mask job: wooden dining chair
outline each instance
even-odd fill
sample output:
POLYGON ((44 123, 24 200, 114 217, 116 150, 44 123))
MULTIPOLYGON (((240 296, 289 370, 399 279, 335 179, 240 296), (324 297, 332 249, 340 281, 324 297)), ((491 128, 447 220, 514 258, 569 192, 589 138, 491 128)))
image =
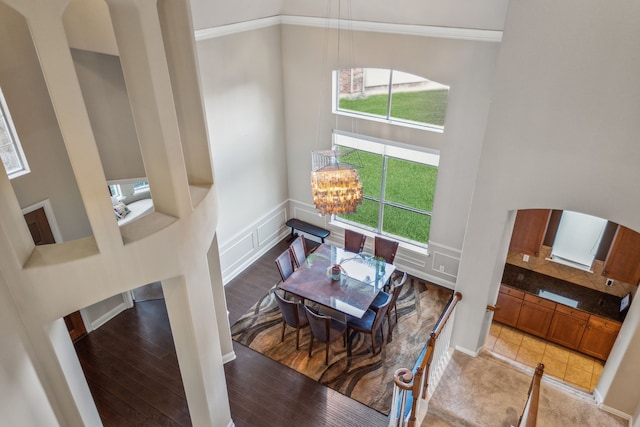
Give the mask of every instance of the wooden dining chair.
POLYGON ((292 274, 294 270, 293 266, 293 262, 291 254, 291 250, 287 249, 278 256, 275 261, 276 264, 283 282, 292 274))
POLYGON ((388 298, 384 304, 376 311, 372 309, 368 309, 365 313, 362 318, 349 317, 347 323, 347 335, 349 339, 348 348, 348 355, 351 355, 351 345, 352 337, 350 331, 355 331, 371 335, 371 337, 373 355, 376 355, 377 332, 380 331, 382 336, 380 347, 381 352, 384 341, 384 334, 382 330, 383 321, 389 307, 392 298, 388 298))
POLYGON ((312 333, 309 346, 309 357, 311 357, 314 339, 325 343, 325 364, 328 365, 330 343, 343 336, 345 347, 346 345, 346 336, 347 324, 331 317, 321 314, 306 306, 304 306, 312 333))
POLYGON ((380 292, 376 297, 370 306, 371 310, 377 311, 389 301, 387 312, 387 318, 389 338, 390 340, 393 328, 398 321, 397 310, 397 300, 407 279, 407 273, 404 272, 403 276, 398 280, 391 284, 389 293, 384 292, 380 292), (392 326, 391 315, 392 310, 395 314, 395 321, 392 326))
POLYGON ((282 333, 281 342, 285 341, 284 340, 286 326, 288 325, 296 329, 296 349, 299 349, 300 329, 309 325, 309 324, 304 307, 301 303, 294 301, 286 300, 276 292, 273 293, 281 311, 283 319, 282 322, 282 333))
POLYGON ((385 239, 376 235, 374 246, 374 256, 383 258, 388 264, 393 264, 399 244, 399 242, 385 239))
POLYGON ((363 251, 366 240, 366 235, 357 232, 349 229, 344 229, 344 249, 348 251, 356 253, 360 253, 363 251))
POLYGON ((307 252, 305 240, 303 236, 298 236, 291 244, 289 248, 296 268, 300 267, 304 262, 308 254, 307 252))

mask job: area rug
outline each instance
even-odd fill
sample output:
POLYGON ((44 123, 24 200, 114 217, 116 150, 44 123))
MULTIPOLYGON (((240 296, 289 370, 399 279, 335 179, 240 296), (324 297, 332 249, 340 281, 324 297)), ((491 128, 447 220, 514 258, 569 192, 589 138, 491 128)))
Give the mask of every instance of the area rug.
POLYGON ((390 412, 393 387, 393 374, 399 368, 412 368, 433 327, 453 293, 451 290, 410 278, 406 283, 397 301, 398 322, 394 327, 391 339, 388 335, 386 320, 383 326, 385 337, 383 349, 376 355, 372 354, 370 335, 354 333, 352 339, 352 356, 348 358, 342 340, 338 340, 330 345, 329 365, 325 365, 325 344, 315 341, 312 356, 308 356, 310 332, 308 327, 301 330, 300 349, 295 349, 296 329, 287 326, 285 338, 281 343, 282 317, 272 289, 230 328, 235 341, 295 370, 316 381, 386 415, 390 412))

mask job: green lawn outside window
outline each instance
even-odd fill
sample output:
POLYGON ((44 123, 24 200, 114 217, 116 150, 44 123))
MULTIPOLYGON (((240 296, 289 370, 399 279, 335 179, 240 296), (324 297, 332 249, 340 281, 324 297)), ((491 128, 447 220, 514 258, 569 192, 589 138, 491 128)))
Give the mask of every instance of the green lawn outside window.
POLYGON ((384 160, 382 155, 357 150, 343 159, 362 166, 358 171, 362 181, 365 198, 355 213, 340 215, 339 218, 362 225, 375 232, 380 232, 397 236, 424 245, 428 242, 437 171, 436 167, 395 158, 387 157, 386 180, 385 194, 381 196, 381 187, 384 160), (381 197, 384 203, 382 224, 379 224, 379 210, 381 197))

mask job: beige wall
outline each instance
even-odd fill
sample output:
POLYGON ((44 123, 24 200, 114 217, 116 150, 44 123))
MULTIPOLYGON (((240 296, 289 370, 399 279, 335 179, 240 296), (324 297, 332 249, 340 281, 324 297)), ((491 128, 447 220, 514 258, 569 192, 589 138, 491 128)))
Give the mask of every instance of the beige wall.
POLYGON ((74 49, 71 50, 95 138, 97 143, 101 161, 107 180, 118 180, 145 177, 146 175, 128 97, 119 57, 115 56, 74 49))
MULTIPOLYGON (((247 238, 246 229, 251 225, 259 222, 270 212, 285 203, 289 197, 287 181, 287 156, 285 147, 282 75, 279 25, 222 37, 200 40, 198 46, 203 95, 207 117, 216 182, 219 187, 220 219, 218 230, 218 239, 222 249, 239 244, 241 255, 254 254, 262 248, 272 232, 278 232, 285 219, 279 217, 280 223, 266 235, 257 231, 247 238)), ((234 256, 222 269, 229 268, 229 262, 235 262, 238 258, 234 256)))
MULTIPOLYGON (((136 111, 136 129, 153 130, 140 138, 150 183, 162 182, 153 193, 156 211, 118 229, 106 187, 106 179, 88 108, 125 106, 117 61, 82 63, 79 68, 91 90, 82 92, 61 18, 67 2, 51 2, 0 0, 0 31, 4 41, 0 54, 0 83, 11 88, 8 100, 33 172, 10 183, 5 174, 0 174, 0 286, 3 320, 0 333, 6 348, 2 353, 2 364, 15 376, 2 383, 3 407, 19 401, 5 411, 11 425, 100 425, 100 420, 62 317, 71 312, 92 305, 89 311, 98 317, 106 312, 104 305, 135 287, 161 279, 192 421, 198 425, 231 425, 222 360, 234 356, 222 353, 222 342, 226 351, 232 350, 223 303, 218 317, 214 300, 223 298, 222 281, 217 266, 210 272, 207 257, 213 242, 218 218, 217 193, 211 182, 211 165, 204 121, 183 119, 202 116, 202 103, 195 65, 184 53, 194 49, 187 2, 159 2, 172 9, 160 11, 144 2, 110 2, 111 11, 118 19, 119 52, 128 87, 145 93, 129 99, 132 111, 136 111), (21 213, 21 206, 41 197, 50 199, 65 242, 35 247, 21 213), (179 75, 181 91, 173 93, 170 79, 179 75), (197 164, 185 159, 182 153, 199 154, 197 164), (115 83, 113 98, 105 96, 106 86, 115 83), (170 23, 159 23, 162 12, 173 17, 170 23), (28 22, 8 7, 7 2, 28 18, 28 22), (66 195, 78 203, 63 203, 66 195), (186 179, 191 172, 197 187, 186 179), (125 25, 130 18, 140 25, 125 25), (86 231, 90 220, 94 233, 86 231), (182 132, 180 127, 199 128, 182 132), (169 74, 167 63, 175 65, 169 74)), ((92 111, 103 119, 124 120, 108 110, 92 111)))
POLYGON ((4 4, 0 4, 0 35, 5 42, 0 45, 0 83, 30 167, 32 172, 10 181, 22 207, 26 207, 46 199, 50 199, 64 241, 71 240, 92 235, 88 220, 70 164, 43 76, 38 64, 38 58, 33 46, 26 22, 14 11, 4 4))
POLYGON ((286 25, 282 29, 284 68, 284 83, 289 197, 299 205, 291 211, 297 216, 307 215, 304 219, 330 228, 336 241, 341 241, 341 230, 326 223, 327 218, 314 216, 310 191, 310 153, 314 150, 330 148, 332 129, 350 132, 356 131, 360 135, 384 139, 419 148, 440 150, 441 156, 430 235, 430 254, 441 257, 445 252, 447 260, 441 262, 452 266, 443 274, 437 271, 440 263, 401 246, 397 262, 400 267, 418 276, 438 279, 444 284, 454 280, 457 273, 457 258, 462 247, 470 202, 475 180, 489 106, 494 67, 498 57, 499 43, 430 37, 408 36, 358 31, 342 35, 341 58, 337 59, 337 35, 335 31, 330 32, 329 40, 325 41, 327 29, 286 25), (366 67, 392 68, 428 78, 450 86, 447 114, 444 133, 439 133, 376 122, 334 116, 331 111, 331 69, 350 65, 366 67))
POLYGON ((375 1, 365 0, 331 0, 327 1, 305 0, 284 0, 283 14, 292 15, 326 17, 329 4, 332 17, 337 17, 339 4, 342 8, 340 16, 345 19, 402 24, 429 25, 444 27, 470 28, 499 30, 503 29, 508 0, 492 0, 479 2, 466 0, 399 0, 391 2, 382 0, 375 1))
MULTIPOLYGON (((628 53, 635 52, 640 30, 636 24, 640 13, 640 5, 628 3, 612 5, 593 1, 523 1, 510 4, 492 98, 492 104, 463 249, 457 286, 464 296, 456 323, 454 338, 459 347, 474 351, 481 345, 489 318, 485 306, 495 302, 516 209, 527 208, 567 209, 598 216, 640 231, 640 198, 629 196, 637 193, 639 150, 636 136, 640 131, 640 105, 637 101, 640 85, 636 77, 640 71, 640 57, 628 53)), ((640 346, 640 336, 637 332, 640 307, 636 301, 632 307, 596 390, 606 405, 628 414, 633 414, 640 399, 640 371, 637 367, 637 353, 640 346)))
MULTIPOLYGON (((495 300, 508 245, 515 209, 539 207, 582 211, 640 230, 636 182, 640 152, 634 138, 640 133, 638 97, 640 58, 631 54, 637 50, 639 6, 571 0, 563 2, 527 0, 510 4, 503 44, 372 33, 354 33, 354 58, 363 66, 393 67, 451 85, 450 109, 444 134, 431 134, 379 124, 358 123, 359 132, 418 146, 441 149, 442 157, 432 235, 433 247, 462 255, 459 271, 452 272, 452 284, 463 293, 454 339, 459 348, 473 353, 481 345, 490 319, 484 308, 495 300)), ((208 275, 202 258, 209 247, 218 223, 221 252, 221 268, 248 248, 256 255, 278 237, 291 204, 309 209, 309 152, 318 145, 326 147, 335 119, 327 112, 329 75, 323 73, 321 55, 323 48, 322 30, 288 25, 198 41, 198 53, 219 197, 219 211, 213 194, 207 197, 203 207, 166 229, 166 233, 120 247, 114 225, 105 220, 101 231, 113 253, 100 257, 95 249, 81 241, 69 248, 94 254, 79 262, 23 271, 15 258, 0 259, 0 267, 18 307, 25 307, 28 332, 37 338, 40 319, 50 320, 141 284, 165 278, 173 314, 188 313, 193 317, 176 326, 181 339, 188 339, 198 319, 212 319, 216 310, 189 311, 189 299, 208 300, 211 293, 191 284, 208 275), (51 294, 41 284, 56 274, 59 294, 51 294), (89 287, 80 278, 97 272, 98 280, 89 287), (121 278, 109 268, 116 264, 129 273, 121 278), (141 270, 139 262, 160 267, 141 270), (27 286, 15 286, 24 273, 27 286), (197 271, 184 282, 182 272, 197 271)), ((9 106, 18 105, 22 131, 34 150, 26 154, 43 160, 37 172, 10 183, 0 180, 0 193, 3 198, 0 246, 8 253, 29 239, 14 239, 16 231, 5 225, 20 208, 3 202, 13 200, 11 185, 17 190, 20 207, 50 196, 66 241, 91 234, 80 196, 69 191, 75 184, 43 81, 25 24, 7 6, 0 6, 0 33, 6 41, 0 49, 0 85, 12 78, 9 106), (27 72, 14 74, 7 63, 27 72)), ((356 18, 371 20, 500 29, 507 2, 499 0, 483 10, 469 8, 469 2, 444 3, 408 1, 391 6, 354 1, 356 18)), ((634 302, 598 387, 606 405, 630 414, 638 408, 640 371, 635 367, 640 347, 640 306, 634 302)), ((197 29, 281 13, 324 16, 316 2, 247 2, 243 4, 198 1, 192 6, 197 29)), ((39 404, 44 390, 65 383, 55 366, 45 365, 48 376, 33 384, 28 374, 11 389, 39 404)), ((402 253, 398 261, 425 275, 434 256, 402 253)), ((3 340, 20 348, 25 337, 2 326, 3 340)), ((100 221, 101 197, 91 195, 89 206, 100 221)), ((220 355, 216 353, 211 379, 220 379, 220 355)), ((184 357, 198 344, 180 341, 184 357)), ((100 170, 87 173, 92 183, 100 181, 100 170)), ((351 130, 351 120, 336 123, 339 128, 351 130)), ((29 348, 22 348, 17 357, 28 359, 29 348)), ((179 159, 171 158, 168 165, 179 170, 179 159)), ((23 322, 14 309, 11 322, 23 322)), ((14 413, 23 418, 26 410, 17 407, 14 413)), ((191 368, 189 381, 196 381, 197 373, 191 368)), ((169 180, 179 189, 181 181, 174 177, 169 180)), ((36 349, 48 354, 46 342, 36 349)), ((223 395, 222 384, 213 394, 223 395)))

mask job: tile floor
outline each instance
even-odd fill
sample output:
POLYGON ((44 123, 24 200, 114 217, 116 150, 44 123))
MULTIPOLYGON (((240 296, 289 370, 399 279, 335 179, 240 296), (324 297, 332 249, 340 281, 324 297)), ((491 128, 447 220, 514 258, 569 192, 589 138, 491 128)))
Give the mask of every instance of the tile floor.
POLYGON ((585 355, 546 341, 499 323, 493 322, 485 344, 486 348, 502 356, 516 361, 533 368, 541 361, 545 366, 544 373, 561 380, 568 384, 587 391, 592 392, 603 370, 603 362, 585 355))

